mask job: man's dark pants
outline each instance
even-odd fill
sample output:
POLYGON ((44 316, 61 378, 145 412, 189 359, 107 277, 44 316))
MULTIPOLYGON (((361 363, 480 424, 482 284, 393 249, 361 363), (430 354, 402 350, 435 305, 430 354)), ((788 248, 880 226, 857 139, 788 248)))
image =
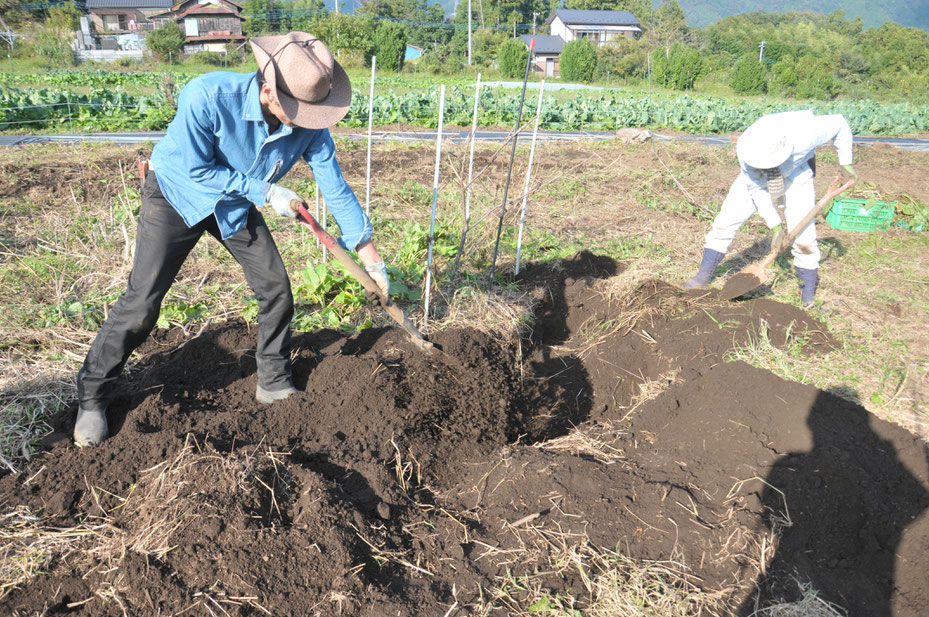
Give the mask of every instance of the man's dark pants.
POLYGON ((138 224, 135 257, 127 289, 114 305, 91 347, 77 380, 79 405, 85 409, 104 410, 112 398, 113 386, 130 355, 148 336, 156 324, 162 301, 187 257, 205 231, 216 238, 242 266, 248 285, 257 297, 259 330, 256 354, 259 384, 266 390, 280 390, 290 383, 290 324, 293 314, 293 300, 289 279, 279 253, 263 217, 254 206, 250 208, 246 225, 240 232, 222 241, 215 218, 211 216, 192 227, 188 226, 164 197, 153 172, 149 172, 142 191, 142 206, 138 224))

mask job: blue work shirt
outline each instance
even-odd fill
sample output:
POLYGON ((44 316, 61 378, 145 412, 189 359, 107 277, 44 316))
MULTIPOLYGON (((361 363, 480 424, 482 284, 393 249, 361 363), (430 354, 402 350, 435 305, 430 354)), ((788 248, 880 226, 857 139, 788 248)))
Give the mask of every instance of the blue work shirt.
POLYGON ((282 125, 270 135, 261 110, 257 75, 218 71, 199 76, 190 81, 178 96, 178 111, 165 136, 153 149, 151 161, 163 195, 190 227, 211 215, 215 216, 221 234, 224 239, 237 234, 245 226, 250 204, 264 205, 269 186, 283 177, 301 156, 310 165, 321 193, 341 230, 340 244, 350 250, 371 239, 373 229, 354 193, 345 180, 336 159, 334 144, 328 129, 309 129, 282 125))

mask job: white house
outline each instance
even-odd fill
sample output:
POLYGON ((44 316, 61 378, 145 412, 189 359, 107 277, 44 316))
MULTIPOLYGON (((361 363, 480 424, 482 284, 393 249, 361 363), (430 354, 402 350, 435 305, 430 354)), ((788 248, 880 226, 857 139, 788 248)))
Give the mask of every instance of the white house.
POLYGON ((557 9, 548 18, 545 23, 550 26, 551 35, 561 37, 566 43, 578 39, 588 39, 598 47, 621 37, 628 38, 634 38, 643 32, 639 21, 630 11, 577 10, 557 9))
POLYGON ((619 38, 636 38, 642 33, 641 23, 628 11, 576 10, 556 9, 548 18, 545 23, 551 27, 551 35, 523 35, 519 37, 528 47, 532 39, 536 40, 533 59, 536 71, 550 77, 557 77, 559 73, 559 57, 565 43, 579 39, 589 39, 597 48, 619 38))

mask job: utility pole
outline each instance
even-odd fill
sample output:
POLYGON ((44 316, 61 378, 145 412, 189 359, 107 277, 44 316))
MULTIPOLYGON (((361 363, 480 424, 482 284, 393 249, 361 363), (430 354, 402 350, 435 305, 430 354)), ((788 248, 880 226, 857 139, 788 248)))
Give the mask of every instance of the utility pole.
POLYGON ((468 0, 468 65, 471 66, 472 64, 472 0, 468 0))
POLYGON ((763 62, 764 54, 764 50, 766 45, 766 41, 762 40, 759 45, 760 50, 759 59, 759 63, 763 62))
POLYGON ((533 12, 533 25, 532 34, 535 35, 536 33, 536 17, 540 14, 537 12, 533 12))

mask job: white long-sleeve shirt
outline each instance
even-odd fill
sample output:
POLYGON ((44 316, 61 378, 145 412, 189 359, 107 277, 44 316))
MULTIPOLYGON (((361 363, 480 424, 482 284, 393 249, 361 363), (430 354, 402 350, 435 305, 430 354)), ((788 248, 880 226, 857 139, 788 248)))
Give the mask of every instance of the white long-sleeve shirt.
MULTIPOLYGON (((807 161, 813 157, 816 147, 833 142, 836 149, 840 165, 852 165, 853 155, 852 151, 853 139, 852 132, 845 118, 839 114, 816 116, 809 110, 777 113, 766 117, 768 122, 772 118, 784 123, 788 130, 787 138, 792 147, 792 153, 779 169, 786 182, 804 181, 813 175, 807 161)), ((759 213, 770 229, 782 222, 767 188, 767 175, 764 171, 749 166, 739 157, 741 172, 746 181, 749 193, 759 213)))

